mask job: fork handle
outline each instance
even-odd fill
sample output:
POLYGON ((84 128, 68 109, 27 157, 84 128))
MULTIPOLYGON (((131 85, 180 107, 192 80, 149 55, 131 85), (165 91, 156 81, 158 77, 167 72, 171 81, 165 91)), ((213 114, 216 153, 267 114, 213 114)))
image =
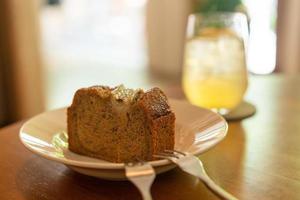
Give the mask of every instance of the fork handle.
POLYGON ((141 194, 143 198, 143 200, 152 200, 151 191, 151 186, 154 180, 155 176, 156 175, 151 175, 153 176, 148 176, 136 178, 129 177, 128 179, 137 187, 141 194))
POLYGON ((147 188, 142 186, 135 183, 133 184, 139 189, 141 196, 142 194, 143 200, 152 200, 152 198, 150 188, 147 188))
POLYGON ((140 191, 142 195, 143 199, 144 200, 152 200, 152 197, 150 191, 140 191))
POLYGON ((203 177, 199 177, 203 182, 208 189, 221 199, 228 200, 238 200, 238 199, 229 193, 219 186, 211 179, 207 176, 203 177))

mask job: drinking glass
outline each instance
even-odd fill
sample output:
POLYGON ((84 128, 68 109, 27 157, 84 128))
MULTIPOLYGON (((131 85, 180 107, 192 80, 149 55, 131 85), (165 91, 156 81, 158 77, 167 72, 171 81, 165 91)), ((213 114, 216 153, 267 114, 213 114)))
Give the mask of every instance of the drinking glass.
POLYGON ((183 71, 182 84, 185 95, 192 104, 214 110, 221 114, 225 114, 236 107, 242 102, 244 94, 247 88, 247 84, 246 51, 246 47, 248 32, 248 26, 246 16, 240 13, 215 12, 206 14, 193 14, 189 16, 187 31, 187 37, 185 46, 185 50, 183 71))

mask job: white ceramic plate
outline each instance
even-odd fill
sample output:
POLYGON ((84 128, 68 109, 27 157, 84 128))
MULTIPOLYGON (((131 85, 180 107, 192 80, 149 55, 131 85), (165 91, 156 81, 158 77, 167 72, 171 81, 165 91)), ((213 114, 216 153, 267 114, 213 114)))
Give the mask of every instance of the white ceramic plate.
MULTIPOLYGON (((64 164, 76 171, 83 174, 106 179, 117 180, 125 179, 124 167, 124 163, 113 163, 80 155, 69 151, 67 147, 66 122, 66 108, 62 108, 40 114, 32 118, 25 123, 20 130, 20 138, 23 144, 31 151, 45 158, 59 162, 64 164)), ((175 112, 176 118, 175 149, 188 152, 196 155, 200 154, 214 146, 224 138, 227 132, 227 123, 221 116, 209 110, 197 107, 194 106, 185 101, 170 99, 171 109, 175 112)), ((163 159, 164 160, 151 161, 150 163, 155 169, 157 173, 161 173, 176 167, 167 160, 163 159)))

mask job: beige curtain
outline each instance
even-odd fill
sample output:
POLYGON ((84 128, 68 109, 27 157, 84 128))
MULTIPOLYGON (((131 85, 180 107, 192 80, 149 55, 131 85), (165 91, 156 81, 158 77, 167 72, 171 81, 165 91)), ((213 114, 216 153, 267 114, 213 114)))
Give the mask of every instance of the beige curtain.
POLYGON ((300 72, 300 14, 299 10, 300 6, 300 0, 278 0, 278 9, 277 32, 277 71, 281 72, 290 73, 295 73, 300 72))
POLYGON ((44 110, 43 86, 41 58, 39 44, 39 33, 38 18, 39 0, 1 0, 0 3, 0 96, 0 124, 8 123, 29 117, 44 110))

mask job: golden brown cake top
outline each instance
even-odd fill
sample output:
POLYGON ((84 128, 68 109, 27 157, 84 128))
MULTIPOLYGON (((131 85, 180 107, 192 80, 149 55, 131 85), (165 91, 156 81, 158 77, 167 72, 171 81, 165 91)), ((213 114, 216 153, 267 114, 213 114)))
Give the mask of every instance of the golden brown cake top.
POLYGON ((111 93, 114 88, 109 88, 111 87, 105 86, 96 85, 94 86, 83 88, 81 88, 77 90, 74 96, 73 101, 71 106, 73 106, 79 103, 82 99, 79 97, 87 95, 90 96, 100 96, 102 98, 109 98, 111 95, 111 93))
POLYGON ((168 115, 171 111, 166 95, 162 91, 162 90, 157 87, 150 89, 145 92, 141 89, 137 89, 135 90, 126 88, 122 85, 113 88, 106 86, 93 86, 79 89, 75 94, 73 101, 72 106, 77 104, 81 100, 80 96, 83 95, 99 96, 102 98, 111 98, 115 100, 119 105, 124 104, 133 104, 138 103, 146 111, 149 118, 155 119, 161 116, 168 115))
POLYGON ((148 116, 155 119, 156 118, 169 114, 171 111, 166 95, 162 92, 162 90, 157 87, 156 87, 147 91, 143 94, 139 100, 139 101, 147 112, 148 116))

